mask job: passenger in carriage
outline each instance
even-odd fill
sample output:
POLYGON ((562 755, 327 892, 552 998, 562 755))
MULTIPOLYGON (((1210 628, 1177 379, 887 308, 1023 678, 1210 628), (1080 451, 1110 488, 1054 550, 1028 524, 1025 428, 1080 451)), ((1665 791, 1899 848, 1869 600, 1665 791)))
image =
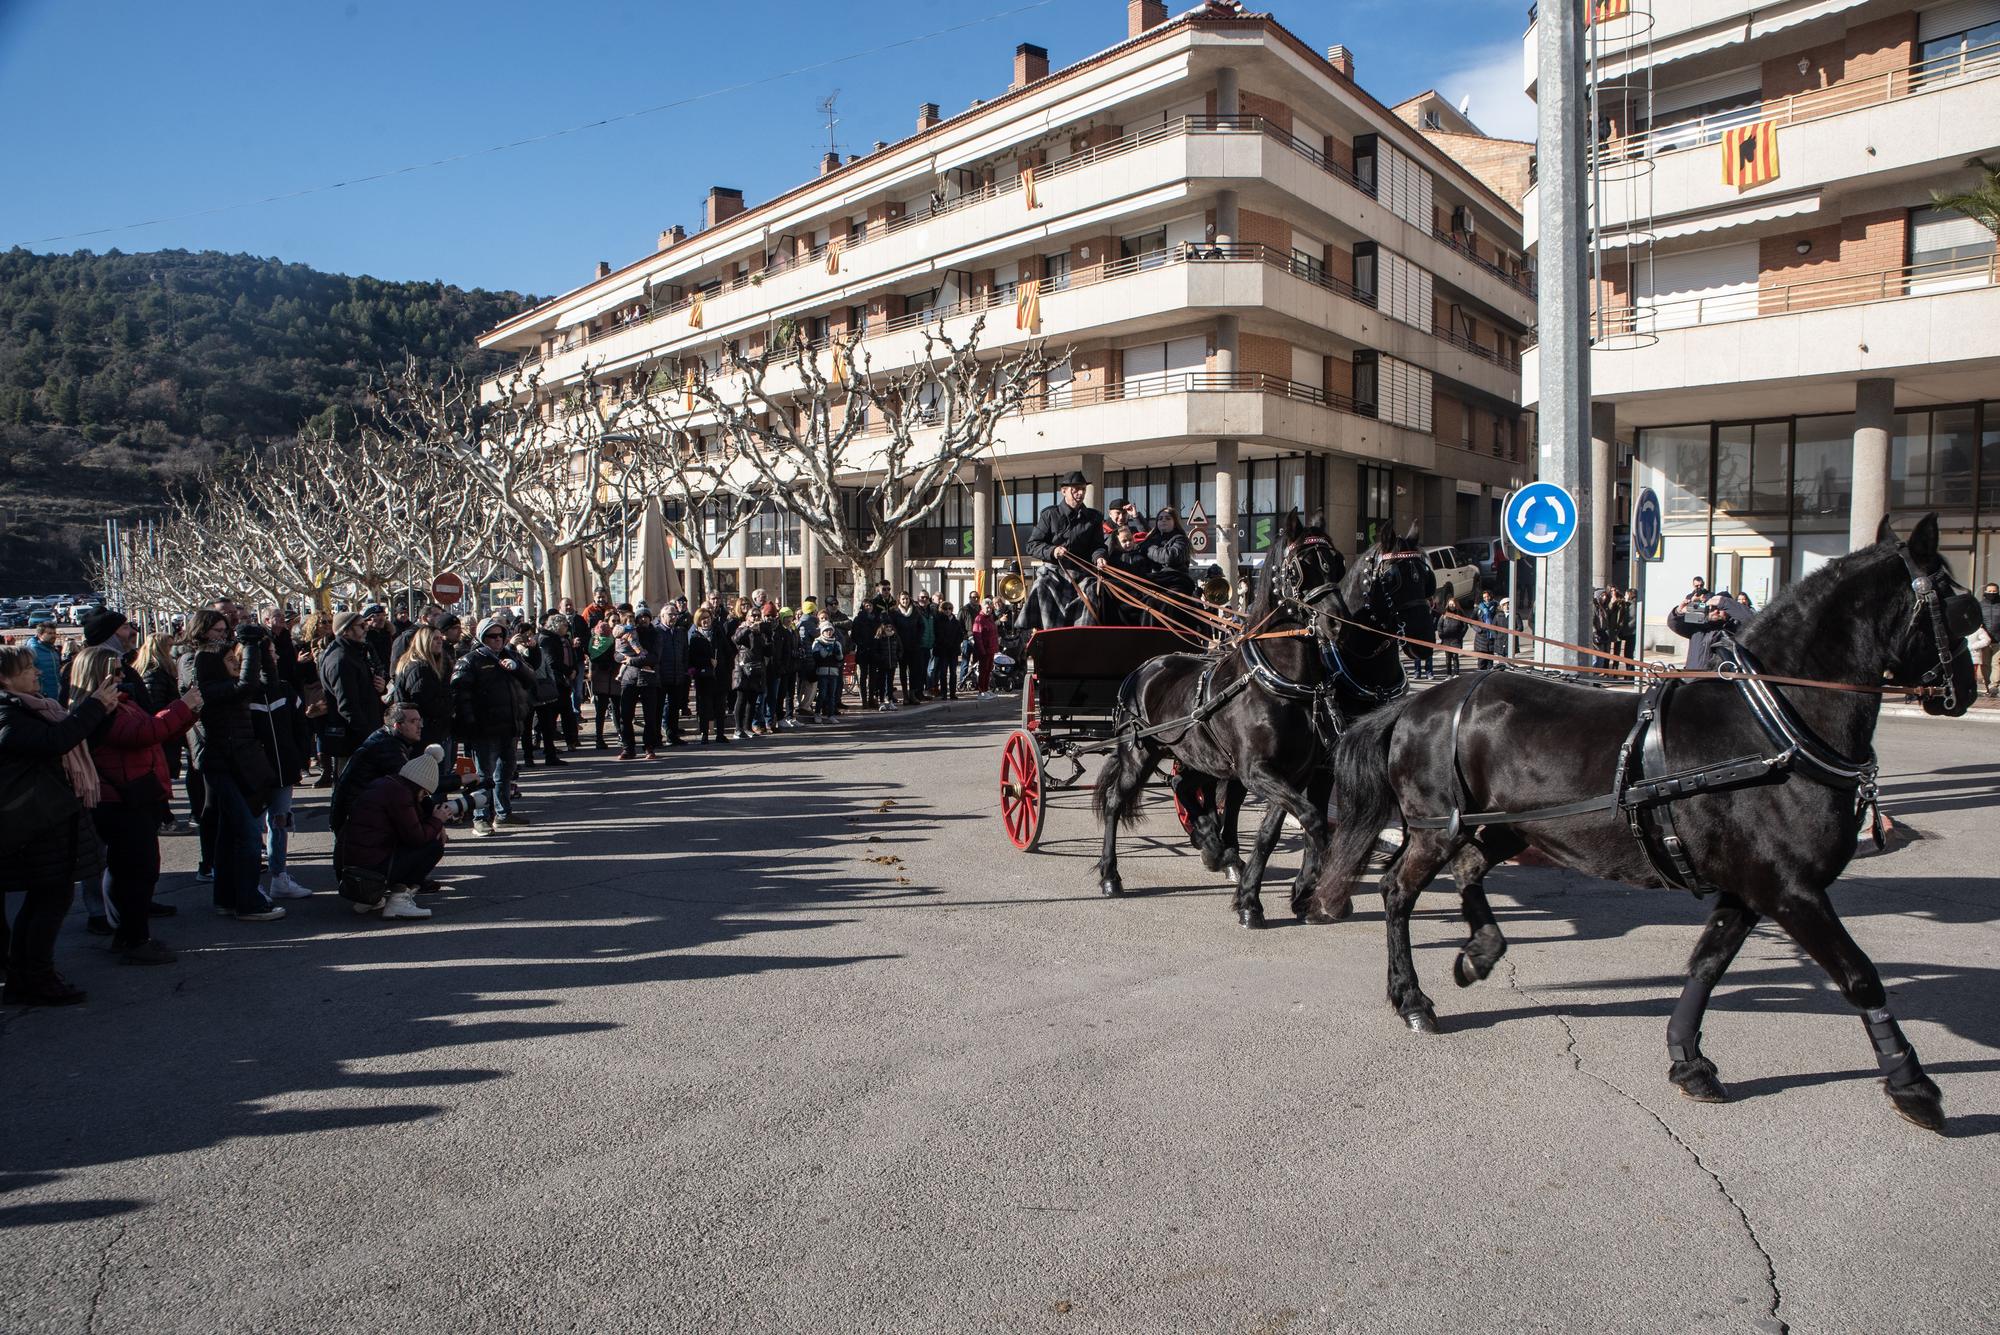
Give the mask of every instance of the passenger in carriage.
POLYGON ((1189 572, 1191 557, 1191 547, 1188 535, 1180 526, 1178 514, 1172 505, 1161 506, 1156 516, 1153 529, 1139 539, 1143 553, 1152 568, 1152 579, 1166 588, 1192 597, 1198 593, 1197 587, 1189 572))

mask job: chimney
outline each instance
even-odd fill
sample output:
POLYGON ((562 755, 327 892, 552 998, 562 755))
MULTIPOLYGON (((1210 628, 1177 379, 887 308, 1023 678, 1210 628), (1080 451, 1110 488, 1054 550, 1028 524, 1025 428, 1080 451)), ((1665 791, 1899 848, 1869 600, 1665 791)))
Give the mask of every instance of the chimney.
POLYGON ((849 154, 846 160, 849 165, 857 162, 861 159, 859 154, 849 154))
POLYGON ((716 186, 708 192, 705 209, 705 226, 713 226, 744 211, 742 190, 716 186))
POLYGON ((931 102, 927 102, 920 105, 917 121, 917 132, 921 133, 941 123, 938 104, 931 102))
POLYGON ((1167 17, 1167 7, 1164 0, 1128 0, 1128 39, 1136 37, 1147 31, 1164 23, 1167 17))
POLYGON ((1048 53, 1044 47, 1022 42, 1017 47, 1014 55, 1013 80, 1010 91, 1019 89, 1046 78, 1049 72, 1048 53))
POLYGON ((887 141, 879 140, 873 142, 872 151, 878 152, 884 149, 888 146, 887 141))
POLYGON ((819 175, 824 176, 838 170, 841 164, 840 155, 836 152, 829 151, 822 156, 819 175))
POLYGON ((1326 54, 1327 62, 1339 73, 1351 81, 1354 79, 1354 58, 1351 50, 1343 45, 1333 45, 1328 48, 1326 54))
POLYGON ((607 277, 611 271, 611 267, 608 262, 600 260, 596 263, 594 278, 601 279, 607 277))

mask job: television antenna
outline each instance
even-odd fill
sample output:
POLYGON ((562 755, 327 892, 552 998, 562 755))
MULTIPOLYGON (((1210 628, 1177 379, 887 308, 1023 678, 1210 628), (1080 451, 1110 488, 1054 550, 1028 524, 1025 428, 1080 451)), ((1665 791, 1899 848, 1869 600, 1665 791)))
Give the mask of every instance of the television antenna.
POLYGON ((836 112, 836 104, 840 91, 837 87, 816 105, 825 118, 825 127, 827 134, 827 153, 838 154, 840 146, 836 138, 836 127, 840 122, 836 112))

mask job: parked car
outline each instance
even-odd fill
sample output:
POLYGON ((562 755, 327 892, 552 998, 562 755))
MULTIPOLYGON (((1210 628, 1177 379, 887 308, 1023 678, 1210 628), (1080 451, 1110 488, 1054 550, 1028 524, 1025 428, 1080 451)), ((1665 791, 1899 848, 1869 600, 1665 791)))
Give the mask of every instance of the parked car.
POLYGON ((1441 605, 1446 598, 1455 597, 1463 604, 1469 602, 1477 590, 1479 577, 1476 567, 1463 559, 1454 546, 1437 546, 1426 549, 1426 556, 1432 568, 1437 587, 1437 596, 1441 605))
POLYGON ((43 625, 56 623, 54 615, 46 609, 37 609, 28 613, 25 618, 25 623, 28 628, 38 628, 43 625))

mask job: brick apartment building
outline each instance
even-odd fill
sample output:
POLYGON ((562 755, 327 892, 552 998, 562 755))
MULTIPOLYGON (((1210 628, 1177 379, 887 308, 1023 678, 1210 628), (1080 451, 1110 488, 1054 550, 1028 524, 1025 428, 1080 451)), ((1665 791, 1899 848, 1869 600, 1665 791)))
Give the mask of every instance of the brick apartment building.
MULTIPOLYGON (((959 597, 1010 557, 1062 473, 1079 468, 1093 479, 1095 497, 1202 510, 1208 551, 1226 566, 1255 557, 1287 508, 1320 511, 1349 550, 1373 530, 1418 521, 1435 542, 1493 532, 1499 496, 1532 475, 1529 435, 1520 418, 1519 351, 1534 312, 1516 203, 1457 158, 1360 88, 1348 50, 1314 51, 1270 16, 1215 2, 1173 18, 1155 0, 1130 0, 1128 40, 1057 72, 1034 44, 995 54, 994 88, 960 89, 970 108, 948 118, 925 102, 910 137, 843 160, 828 155, 815 178, 751 208, 737 190, 714 188, 700 231, 663 230, 655 252, 506 321, 481 339, 562 385, 592 370, 606 393, 631 393, 654 369, 716 364, 727 343, 755 354, 784 320, 818 341, 861 339, 876 366, 898 365, 921 350, 920 326, 940 321, 957 334, 985 311, 987 348, 1037 336, 1074 351, 926 524, 910 532, 887 575, 959 597), (1015 328, 1015 291, 1029 279, 1041 285, 1040 331, 1015 328), (1021 173, 1032 166, 1037 208, 1028 208, 1021 173)), ((847 595, 848 578, 774 511, 761 517, 722 564, 720 584, 847 595)), ((1459 149, 1483 147, 1476 128, 1452 125, 1459 149)))
MULTIPOLYGON (((1654 487, 1665 509, 1665 559, 1646 568, 1648 639, 1664 643, 1664 617, 1695 575, 1763 599, 1832 558, 1870 540, 1884 512, 1905 523, 1936 509, 1961 578, 1991 578, 2000 564, 2000 304, 1992 235, 1962 215, 1933 207, 1932 192, 1955 193, 1979 182, 1975 157, 2000 162, 2000 0, 1913 5, 1907 0, 1639 0, 1596 23, 1601 188, 1597 215, 1605 319, 1592 357, 1593 433, 1630 447, 1633 485, 1654 487)), ((1538 391, 1532 352, 1524 375, 1530 404, 1538 391)), ((1533 26, 1527 43, 1527 81, 1536 81, 1533 26)), ((1536 201, 1525 203, 1531 244, 1536 201)))

